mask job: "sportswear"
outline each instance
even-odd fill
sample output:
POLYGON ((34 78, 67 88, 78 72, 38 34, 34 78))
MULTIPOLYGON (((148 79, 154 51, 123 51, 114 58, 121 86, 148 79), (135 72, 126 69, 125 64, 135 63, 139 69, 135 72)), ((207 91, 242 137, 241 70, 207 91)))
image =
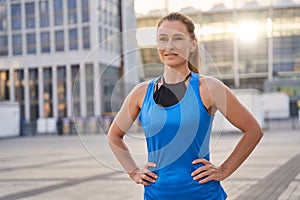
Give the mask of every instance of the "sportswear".
POLYGON ((165 107, 156 104, 153 97, 155 85, 157 79, 150 81, 146 93, 139 115, 139 119, 144 131, 146 139, 148 154, 148 162, 152 162, 156 163, 156 168, 148 168, 158 175, 156 182, 144 187, 144 200, 222 200, 226 199, 227 195, 218 181, 210 181, 201 185, 198 180, 193 180, 191 173, 204 164, 192 164, 192 161, 198 158, 204 158, 210 161, 209 148, 209 143, 213 116, 208 113, 202 102, 199 89, 199 74, 191 72, 191 76, 185 93, 181 100, 177 103, 171 106, 165 107))
POLYGON ((154 100, 156 103, 157 104, 161 106, 166 107, 173 105, 179 102, 183 97, 186 91, 186 85, 185 83, 191 75, 191 73, 189 73, 189 75, 182 81, 177 83, 171 84, 166 83, 166 82, 163 76, 155 83, 155 91, 153 95, 154 100), (158 88, 158 84, 159 80, 162 80, 162 84, 160 88, 158 88))

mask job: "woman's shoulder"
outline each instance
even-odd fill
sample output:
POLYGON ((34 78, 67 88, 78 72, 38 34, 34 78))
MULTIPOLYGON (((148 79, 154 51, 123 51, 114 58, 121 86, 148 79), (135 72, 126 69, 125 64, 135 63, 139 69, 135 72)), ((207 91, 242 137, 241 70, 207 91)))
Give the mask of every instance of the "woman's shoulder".
POLYGON ((223 82, 216 78, 211 76, 204 75, 200 75, 199 78, 199 89, 202 101, 205 107, 206 107, 210 114, 214 114, 217 110, 216 106, 215 106, 217 101, 219 100, 223 101, 225 96, 226 98, 226 87, 223 83, 223 82))
POLYGON ((199 77, 199 83, 200 81, 199 87, 205 87, 207 89, 211 90, 220 89, 225 87, 224 83, 220 80, 214 77, 206 75, 202 75, 202 73, 199 77))
POLYGON ((150 84, 151 81, 143 81, 145 82, 141 82, 136 85, 132 90, 129 95, 131 99, 139 105, 140 108, 141 106, 143 101, 146 94, 147 89, 149 84, 150 84))
POLYGON ((151 81, 143 81, 145 82, 141 82, 136 85, 133 89, 132 92, 136 94, 145 93, 147 89, 149 84, 151 81))

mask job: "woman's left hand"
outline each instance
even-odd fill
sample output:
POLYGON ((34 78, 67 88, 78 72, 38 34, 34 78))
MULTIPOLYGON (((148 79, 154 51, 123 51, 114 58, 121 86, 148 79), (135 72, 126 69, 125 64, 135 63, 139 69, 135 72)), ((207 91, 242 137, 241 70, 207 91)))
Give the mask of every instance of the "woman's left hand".
POLYGON ((191 173, 191 175, 193 178, 193 180, 196 180, 203 179, 198 182, 202 184, 212 180, 220 181, 224 179, 226 177, 224 172, 224 168, 223 170, 222 167, 215 166, 215 165, 205 159, 201 158, 200 158, 193 161, 192 164, 197 164, 202 163, 203 165, 191 173))

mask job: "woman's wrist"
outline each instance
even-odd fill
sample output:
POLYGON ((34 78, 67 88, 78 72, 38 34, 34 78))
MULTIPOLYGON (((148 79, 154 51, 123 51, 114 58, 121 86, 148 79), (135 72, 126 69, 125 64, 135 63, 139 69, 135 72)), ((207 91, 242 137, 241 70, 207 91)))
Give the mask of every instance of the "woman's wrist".
POLYGON ((131 170, 127 172, 128 176, 131 178, 136 174, 139 169, 138 167, 135 167, 134 170, 131 170))
POLYGON ((228 177, 230 176, 230 171, 229 173, 228 167, 227 167, 223 164, 219 166, 220 168, 221 174, 220 181, 222 181, 228 177))

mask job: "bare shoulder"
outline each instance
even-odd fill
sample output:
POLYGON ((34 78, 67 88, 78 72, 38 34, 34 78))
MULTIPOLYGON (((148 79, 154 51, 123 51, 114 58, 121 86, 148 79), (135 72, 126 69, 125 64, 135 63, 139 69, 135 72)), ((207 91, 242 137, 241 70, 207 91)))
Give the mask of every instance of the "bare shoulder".
POLYGON ((145 94, 149 84, 149 81, 146 81, 144 82, 139 83, 132 89, 131 94, 131 95, 135 95, 133 96, 137 97, 141 95, 143 96, 145 94))
POLYGON ((201 86, 201 85, 207 89, 211 90, 212 89, 224 88, 226 86, 221 81, 214 77, 205 75, 201 75, 200 78, 200 88, 201 86))
POLYGON ((221 94, 224 98, 225 91, 228 89, 226 85, 221 81, 214 77, 202 75, 200 77, 200 87, 199 85, 200 92, 206 96, 208 96, 213 99, 214 98, 219 98, 221 94))
POLYGON ((144 82, 138 83, 132 90, 129 95, 131 100, 135 101, 138 105, 140 108, 142 104, 148 87, 150 81, 146 81, 144 82))
POLYGON ((215 103, 217 99, 224 99, 226 87, 221 81, 216 78, 210 76, 202 75, 201 75, 199 79, 200 79, 200 83, 199 88, 202 101, 207 110, 211 113, 209 114, 214 114, 216 111, 215 103))

